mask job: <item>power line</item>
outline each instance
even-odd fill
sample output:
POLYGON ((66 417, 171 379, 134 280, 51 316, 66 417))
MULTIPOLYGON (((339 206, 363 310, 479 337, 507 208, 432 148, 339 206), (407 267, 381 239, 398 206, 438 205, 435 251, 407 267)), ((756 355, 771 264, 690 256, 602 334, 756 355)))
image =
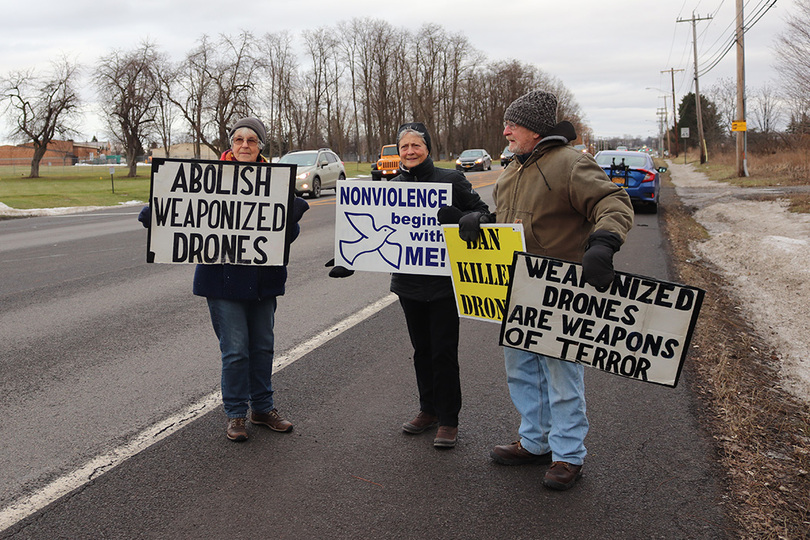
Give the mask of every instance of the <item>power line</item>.
MULTIPOLYGON (((762 0, 760 4, 756 7, 757 11, 748 18, 744 25, 743 34, 749 30, 775 5, 777 0, 762 0), (770 2, 769 6, 766 2, 770 2)), ((726 42, 725 48, 715 58, 708 61, 708 67, 699 68, 699 75, 702 76, 706 74, 719 64, 719 63, 735 45, 737 39, 734 33, 726 42)))

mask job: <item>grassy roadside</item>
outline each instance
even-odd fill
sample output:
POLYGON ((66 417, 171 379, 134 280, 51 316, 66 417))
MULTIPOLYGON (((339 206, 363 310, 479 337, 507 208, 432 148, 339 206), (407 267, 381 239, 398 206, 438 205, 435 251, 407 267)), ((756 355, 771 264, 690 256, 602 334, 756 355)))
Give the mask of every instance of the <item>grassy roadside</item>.
MULTIPOLYGON (((705 289, 707 293, 693 341, 688 364, 693 373, 691 380, 700 404, 699 416, 714 442, 718 463, 725 473, 728 515, 739 525, 732 537, 747 538, 802 539, 810 536, 810 406, 797 400, 781 388, 778 372, 778 358, 739 314, 734 298, 724 293, 729 284, 710 268, 695 261, 689 245, 707 238, 707 234, 678 199, 673 189, 668 189, 660 213, 660 221, 667 237, 674 271, 678 281, 705 289)), ((664 186, 672 187, 668 173, 664 173, 664 186)), ((773 180, 759 178, 766 186, 773 180)))
MULTIPOLYGON (((12 173, 10 167, 0 167, 0 202, 12 208, 21 210, 78 206, 113 206, 132 201, 147 201, 150 193, 150 168, 142 166, 138 170, 139 177, 125 179, 126 169, 122 167, 117 167, 111 179, 108 166, 101 167, 55 167, 44 170, 42 178, 33 179, 22 177, 18 170, 12 173)), ((348 178, 361 177, 370 177, 371 163, 345 162, 344 164, 348 178)), ((455 163, 450 161, 436 161, 437 167, 454 168, 455 163)))

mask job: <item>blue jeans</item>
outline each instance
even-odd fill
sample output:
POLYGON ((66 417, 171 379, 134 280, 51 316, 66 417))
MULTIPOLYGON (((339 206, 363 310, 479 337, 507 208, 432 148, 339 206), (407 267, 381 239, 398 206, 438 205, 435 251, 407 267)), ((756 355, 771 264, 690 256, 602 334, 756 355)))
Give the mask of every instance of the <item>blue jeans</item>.
POLYGON ((503 346, 508 386, 512 400, 521 417, 519 432, 521 445, 531 453, 538 454, 552 453, 552 459, 578 465, 582 464, 587 453, 584 444, 589 425, 586 415, 586 407, 584 391, 584 369, 582 365, 503 346))
POLYGON ((208 305, 213 327, 219 340, 222 361, 221 388, 224 408, 228 418, 239 418, 246 417, 248 406, 255 412, 262 413, 267 412, 273 408, 273 391, 271 381, 274 353, 274 316, 277 303, 275 296, 259 301, 235 301, 222 299, 208 298, 208 305))

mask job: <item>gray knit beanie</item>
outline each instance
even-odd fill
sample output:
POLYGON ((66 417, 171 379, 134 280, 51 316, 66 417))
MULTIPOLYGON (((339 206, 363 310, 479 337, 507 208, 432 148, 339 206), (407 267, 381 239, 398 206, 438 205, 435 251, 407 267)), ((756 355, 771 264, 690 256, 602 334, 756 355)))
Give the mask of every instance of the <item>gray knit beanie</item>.
POLYGON ((556 125, 557 98, 554 94, 540 90, 536 90, 527 93, 516 99, 509 105, 504 114, 504 121, 511 122, 524 127, 538 134, 542 137, 547 135, 556 125))
POLYGON ((260 146, 263 147, 266 140, 266 129, 263 123, 258 118, 252 117, 245 117, 236 122, 229 132, 229 138, 232 138, 234 134, 239 128, 246 127, 255 132, 259 139, 260 146))

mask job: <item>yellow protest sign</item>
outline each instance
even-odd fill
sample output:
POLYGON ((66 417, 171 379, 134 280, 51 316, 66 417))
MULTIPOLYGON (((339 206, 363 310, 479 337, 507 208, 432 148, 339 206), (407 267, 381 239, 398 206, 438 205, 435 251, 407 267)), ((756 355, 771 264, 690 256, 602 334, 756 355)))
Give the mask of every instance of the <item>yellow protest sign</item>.
POLYGON ((444 225, 443 227, 448 259, 452 275, 452 279, 459 315, 464 317, 500 323, 506 308, 506 300, 510 277, 510 268, 515 252, 525 251, 525 243, 523 233, 523 225, 518 223, 482 225, 478 240, 474 242, 466 242, 459 237, 458 225, 444 225))

